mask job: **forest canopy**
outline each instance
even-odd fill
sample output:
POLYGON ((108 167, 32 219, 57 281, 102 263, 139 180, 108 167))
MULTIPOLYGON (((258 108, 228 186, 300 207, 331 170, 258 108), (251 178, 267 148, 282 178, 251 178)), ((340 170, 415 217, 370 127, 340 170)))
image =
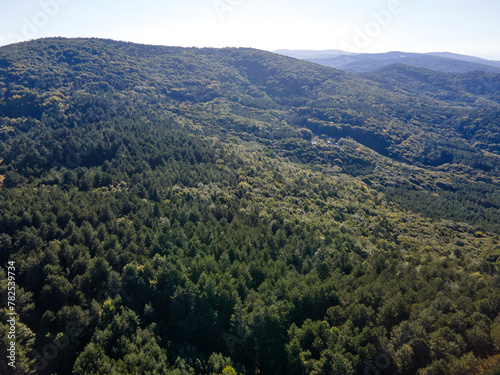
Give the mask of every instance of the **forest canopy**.
POLYGON ((107 40, 53 38, 0 47, 0 251, 1 273, 0 367, 3 374, 11 371, 6 361, 7 343, 7 263, 15 262, 17 275, 18 355, 15 374, 366 374, 493 374, 500 367, 500 217, 499 164, 500 75, 486 73, 447 74, 401 65, 361 76, 253 49, 204 49, 149 46, 107 40))

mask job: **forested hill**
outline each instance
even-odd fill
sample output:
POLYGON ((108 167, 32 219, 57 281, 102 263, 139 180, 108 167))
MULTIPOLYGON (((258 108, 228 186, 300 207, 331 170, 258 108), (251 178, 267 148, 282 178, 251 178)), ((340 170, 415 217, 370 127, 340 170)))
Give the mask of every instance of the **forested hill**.
MULTIPOLYGON (((7 262, 15 262, 17 275, 18 365, 15 374, 334 374, 363 374, 372 371, 388 374, 494 374, 500 363, 500 280, 499 276, 500 190, 500 74, 476 72, 452 75, 398 64, 362 76, 263 51, 251 49, 207 49, 149 46, 108 40, 51 38, 0 47, 0 260, 2 264, 0 338, 6 343, 7 262)), ((7 345, 0 346, 0 373, 12 372, 5 359, 7 345)))
POLYGON ((358 73, 364 73, 373 71, 389 65, 401 63, 443 72, 463 73, 476 71, 500 73, 500 62, 453 54, 441 53, 417 53, 390 52, 384 53, 344 55, 327 57, 308 57, 307 60, 313 62, 343 70, 358 73))
MULTIPOLYGON (((368 183, 387 192, 392 200, 406 208, 432 217, 464 221, 498 233, 500 229, 498 184, 500 143, 500 75, 478 72, 459 74, 442 73, 403 65, 391 66, 363 77, 275 54, 251 49, 191 49, 143 45, 95 39, 44 39, 3 47, 0 51, 0 75, 2 131, 10 142, 2 143, 6 154, 4 163, 25 177, 36 175, 64 157, 64 146, 52 142, 53 136, 40 138, 45 147, 44 152, 13 141, 12 134, 20 135, 45 123, 48 116, 57 117, 57 134, 70 127, 79 132, 82 122, 98 123, 119 115, 128 116, 140 109, 160 118, 190 118, 204 133, 233 131, 256 137, 275 152, 303 162, 339 167, 348 174, 365 177, 368 183), (367 153, 358 147, 311 147, 310 140, 314 136, 321 137, 321 145, 349 138, 367 148, 367 153)), ((91 155, 84 162, 100 159, 91 155)))

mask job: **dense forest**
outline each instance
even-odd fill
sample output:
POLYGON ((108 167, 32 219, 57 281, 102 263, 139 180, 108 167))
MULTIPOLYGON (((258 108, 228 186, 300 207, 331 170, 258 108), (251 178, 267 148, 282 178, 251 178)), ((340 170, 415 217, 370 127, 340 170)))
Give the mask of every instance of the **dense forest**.
POLYGON ((444 73, 398 64, 362 76, 254 49, 204 49, 150 46, 106 40, 52 38, 0 47, 0 372, 8 374, 240 374, 417 374, 421 375, 498 374, 500 362, 500 75, 492 73, 444 73), (7 268, 10 261, 16 268, 17 353, 16 370, 7 365, 7 268))

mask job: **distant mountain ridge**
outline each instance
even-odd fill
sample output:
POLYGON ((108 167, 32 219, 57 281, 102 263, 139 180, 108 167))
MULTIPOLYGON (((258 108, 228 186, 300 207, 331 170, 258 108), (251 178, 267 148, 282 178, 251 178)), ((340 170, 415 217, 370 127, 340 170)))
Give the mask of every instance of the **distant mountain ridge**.
POLYGON ((272 52, 300 59, 312 59, 327 58, 331 58, 341 56, 349 56, 357 54, 340 50, 333 49, 323 50, 296 50, 280 49, 272 52))
POLYGON ((278 50, 274 52, 288 56, 305 60, 338 69, 355 73, 365 73, 374 71, 389 65, 402 63, 419 67, 443 72, 456 73, 465 73, 475 71, 480 71, 494 73, 500 73, 500 61, 489 60, 476 57, 445 52, 421 53, 411 53, 396 51, 384 53, 364 53, 360 54, 335 50, 316 51, 312 50, 278 50))

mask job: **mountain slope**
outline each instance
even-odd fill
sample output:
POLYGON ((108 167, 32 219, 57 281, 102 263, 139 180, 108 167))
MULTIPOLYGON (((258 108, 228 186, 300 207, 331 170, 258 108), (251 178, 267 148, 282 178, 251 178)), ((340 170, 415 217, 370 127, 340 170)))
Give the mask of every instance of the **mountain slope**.
POLYGON ((497 61, 480 58, 473 56, 458 54, 446 52, 435 52, 433 53, 426 53, 429 55, 437 56, 459 60, 467 61, 472 62, 489 65, 500 67, 500 61, 497 61))
MULTIPOLYGON (((418 373, 471 374, 498 367, 500 297, 498 282, 500 249, 498 239, 499 166, 494 129, 488 126, 498 119, 498 94, 469 90, 474 76, 449 75, 397 65, 397 81, 390 79, 390 71, 361 76, 253 49, 190 49, 142 45, 94 39, 43 39, 0 48, 0 241, 0 262, 17 267, 18 373, 65 374, 121 373, 212 374, 315 374, 324 373, 363 374, 382 367, 394 374, 418 373), (449 94, 435 95, 433 81, 444 85, 449 94)), ((7 271, 0 270, 2 301, 7 301, 7 271)), ((0 347, 1 372, 8 372, 6 345, 0 347)), ((7 338, 6 309, 0 309, 2 339, 7 338)))
MULTIPOLYGON (((401 66, 394 81, 384 72, 364 77, 261 51, 245 49, 190 49, 145 46, 101 40, 77 40, 49 39, 5 47, 2 51, 0 77, 2 77, 1 124, 4 134, 20 134, 41 122, 44 114, 58 117, 64 126, 75 127, 82 119, 96 121, 99 117, 131 114, 131 107, 146 108, 157 116, 166 118, 187 117, 190 123, 202 123, 204 132, 236 131, 263 140, 278 153, 300 160, 340 167, 356 176, 364 175, 381 189, 394 186, 394 176, 373 175, 374 165, 386 165, 381 156, 393 159, 392 175, 398 175, 398 186, 406 186, 398 202, 411 209, 428 213, 427 199, 415 197, 414 189, 451 195, 454 202, 447 210, 437 209, 430 216, 470 222, 498 232, 500 224, 496 218, 497 197, 494 193, 499 174, 498 151, 498 75, 475 73, 468 75, 453 75, 401 66), (337 147, 311 149, 306 158, 303 145, 291 147, 287 139, 323 136, 338 139, 349 137, 377 153, 368 158, 354 147, 350 156, 337 147), (412 182, 404 177, 407 166, 418 167, 422 172, 437 167, 443 179, 451 178, 454 188, 443 191, 423 174, 412 182), (40 57, 35 60, 30 57, 40 49, 40 57), (476 182, 485 180, 484 173, 490 175, 483 185, 476 182), (457 176, 455 164, 462 172, 457 176), (483 121, 484 115, 491 121, 483 121)), ((48 140, 44 140, 45 154, 25 156, 25 144, 9 144, 11 138, 7 138, 5 163, 25 176, 60 161, 65 150, 55 150, 48 140)))
MULTIPOLYGON (((160 118, 187 117, 190 123, 202 123, 203 130, 211 132, 236 131, 263 140, 278 153, 300 160, 340 167, 356 176, 364 175, 381 189, 394 186, 394 177, 372 175, 375 165, 386 165, 381 157, 389 157, 401 177, 408 166, 418 167, 422 172, 437 167, 444 178, 451 178, 454 188, 443 191, 424 175, 410 180, 398 177, 399 185, 406 186, 398 202, 413 210, 428 212, 427 200, 414 196, 414 189, 453 195, 454 204, 446 210, 436 209, 431 216, 470 222, 498 232, 500 224, 496 218, 497 196, 491 193, 499 178, 498 147, 498 76, 478 73, 462 76, 402 67, 396 82, 383 72, 364 77, 261 51, 246 49, 190 49, 145 46, 101 40, 77 40, 49 39, 5 47, 2 51, 0 77, 2 77, 1 124, 4 135, 20 134, 44 120, 43 115, 57 116, 65 127, 74 127, 83 119, 96 121, 99 117, 133 113, 132 107, 146 108, 160 118), (349 137, 377 153, 368 158, 354 146, 352 156, 335 147, 312 149, 312 155, 305 157, 303 144, 292 147, 286 139, 301 138, 309 140, 313 135, 340 139, 349 137), (30 58, 37 50, 43 50, 37 60, 30 58), (490 176, 483 185, 476 182, 484 180, 484 172, 490 176), (482 121, 486 113, 492 126, 482 121), (457 175, 455 165, 463 172, 457 175)), ((26 156, 23 150, 27 144, 11 144, 7 137, 5 163, 26 176, 60 161, 65 150, 56 150, 45 140, 46 153, 26 156)))

